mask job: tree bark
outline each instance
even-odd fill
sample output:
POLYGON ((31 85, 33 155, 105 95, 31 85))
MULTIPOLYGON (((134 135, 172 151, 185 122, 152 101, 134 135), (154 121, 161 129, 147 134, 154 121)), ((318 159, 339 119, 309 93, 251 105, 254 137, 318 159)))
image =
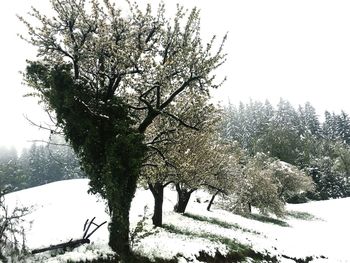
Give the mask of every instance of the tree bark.
POLYGON ((125 263, 132 262, 132 254, 129 241, 129 232, 130 228, 129 217, 129 212, 131 205, 132 200, 137 186, 136 182, 136 178, 129 177, 125 176, 119 176, 118 181, 124 181, 125 184, 119 184, 115 191, 113 200, 109 200, 111 209, 112 207, 111 216, 111 221, 109 225, 109 230, 110 234, 109 239, 109 245, 112 249, 112 250, 117 252, 120 257, 121 262, 125 263))
POLYGON ((162 183, 158 182, 154 183, 156 184, 149 184, 149 186, 154 198, 154 211, 152 219, 154 226, 161 227, 162 225, 163 204, 164 191, 164 187, 162 183))
POLYGON ((210 211, 210 209, 216 196, 220 191, 216 191, 215 194, 214 193, 207 207, 207 211, 210 211))
POLYGON ((190 199, 191 195, 196 189, 188 189, 184 187, 182 189, 181 186, 179 183, 175 184, 175 185, 178 196, 177 203, 174 208, 174 211, 178 213, 184 213, 186 209, 188 203, 190 199))
POLYGON ((114 208, 113 214, 111 218, 111 221, 109 225, 110 236, 109 237, 109 246, 115 251, 119 254, 121 260, 126 263, 131 257, 131 251, 129 243, 129 217, 127 212, 122 209, 118 209, 114 208))

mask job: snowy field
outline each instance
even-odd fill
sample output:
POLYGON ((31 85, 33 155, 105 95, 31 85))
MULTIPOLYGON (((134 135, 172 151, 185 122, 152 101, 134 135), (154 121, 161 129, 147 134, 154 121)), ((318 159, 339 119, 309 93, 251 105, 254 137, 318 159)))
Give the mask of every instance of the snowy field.
MULTIPOLYGON (((350 198, 286 206, 289 212, 287 217, 273 222, 265 222, 261 220, 245 218, 217 208, 213 207, 211 212, 206 211, 207 201, 210 197, 206 193, 199 191, 194 193, 186 211, 190 215, 184 216, 171 212, 176 200, 176 192, 166 188, 164 204, 164 222, 166 226, 175 228, 183 234, 180 234, 162 229, 154 229, 151 224, 151 219, 153 207, 153 198, 151 192, 141 189, 136 192, 131 211, 131 229, 146 215, 147 221, 144 230, 151 232, 141 238, 136 237, 133 246, 135 251, 150 258, 155 257, 170 259, 176 255, 180 262, 197 262, 196 257, 200 251, 205 251, 209 254, 213 254, 217 251, 224 255, 228 250, 227 246, 218 241, 224 238, 237 241, 243 244, 249 245, 255 250, 277 256, 280 262, 296 262, 287 258, 305 258, 309 256, 313 257, 312 262, 350 262, 349 242, 350 232, 349 224, 350 220, 350 198)), ((83 179, 58 182, 13 193, 6 196, 6 202, 10 207, 14 205, 32 207, 32 213, 26 217, 27 244, 30 249, 34 249, 75 239, 82 238, 85 219, 96 217, 96 223, 100 223, 108 219, 104 203, 95 196, 87 194, 89 180, 83 179)), ((28 259, 26 262, 65 262, 69 259, 76 260, 92 259, 112 252, 108 247, 108 234, 107 225, 103 225, 91 238, 92 243, 78 248, 70 252, 53 257, 49 251, 28 259)))

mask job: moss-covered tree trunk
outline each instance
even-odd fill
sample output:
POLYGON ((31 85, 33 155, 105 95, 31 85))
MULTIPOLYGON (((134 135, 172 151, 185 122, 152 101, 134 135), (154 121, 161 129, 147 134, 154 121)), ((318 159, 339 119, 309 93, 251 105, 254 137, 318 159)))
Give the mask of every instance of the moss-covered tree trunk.
POLYGON ((111 149, 106 151, 106 163, 105 168, 108 168, 102 177, 106 190, 106 195, 111 215, 111 221, 109 225, 109 230, 110 234, 109 241, 109 246, 118 253, 123 263, 124 262, 132 262, 132 254, 129 241, 129 232, 130 228, 129 217, 129 213, 131 205, 137 186, 137 181, 139 173, 140 165, 142 161, 142 151, 139 150, 143 148, 142 141, 131 135, 120 133, 117 139, 112 139, 114 143, 107 143, 111 149))
POLYGON ((162 225, 163 204, 164 194, 164 187, 162 183, 158 182, 154 183, 156 184, 149 184, 149 186, 154 198, 154 211, 152 219, 154 226, 161 227, 162 225))
MULTIPOLYGON (((138 167, 130 167, 129 162, 125 164, 122 159, 119 163, 116 159, 115 162, 104 164, 105 172, 102 176, 96 179, 102 179, 105 190, 106 197, 110 211, 111 220, 109 226, 109 246, 120 256, 121 262, 132 262, 132 254, 129 241, 129 232, 130 228, 129 217, 129 213, 132 201, 137 187, 138 167)), ((93 189, 95 183, 92 178, 90 183, 93 189)), ((128 160, 128 156, 124 159, 128 160)))
POLYGON ((174 211, 178 213, 184 213, 186 209, 188 203, 190 199, 191 195, 196 189, 188 189, 185 187, 181 187, 181 185, 179 183, 175 184, 175 185, 177 193, 177 202, 174 208, 174 211))
POLYGON ((110 234, 109 239, 109 245, 112 249, 118 253, 123 263, 124 262, 132 262, 132 254, 129 241, 129 232, 130 228, 129 217, 129 212, 131 204, 136 188, 136 180, 128 180, 125 185, 128 189, 128 191, 116 191, 113 200, 108 201, 111 208, 111 220, 109 226, 109 230, 110 234))

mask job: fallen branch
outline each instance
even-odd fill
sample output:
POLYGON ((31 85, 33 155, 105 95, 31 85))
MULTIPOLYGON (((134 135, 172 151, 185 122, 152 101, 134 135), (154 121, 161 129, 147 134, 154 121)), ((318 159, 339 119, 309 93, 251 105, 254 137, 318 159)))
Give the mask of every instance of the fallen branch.
POLYGON ((77 240, 71 240, 68 242, 63 243, 55 245, 52 245, 48 247, 40 249, 36 249, 32 250, 32 254, 42 253, 43 252, 52 250, 61 249, 65 250, 68 248, 75 248, 81 245, 85 244, 90 243, 90 240, 88 239, 79 239, 77 240))
POLYGON ((73 249, 84 244, 86 244, 90 243, 89 237, 90 238, 92 234, 93 234, 103 225, 108 221, 102 222, 104 223, 98 224, 94 223, 95 217, 90 220, 88 218, 85 222, 83 230, 83 237, 84 238, 75 240, 71 239, 70 241, 63 243, 58 244, 56 245, 52 245, 48 247, 37 249, 32 250, 32 254, 42 253, 43 252, 47 251, 60 249, 67 250, 68 248, 73 249), (89 232, 91 225, 95 225, 95 229, 93 230, 89 233, 89 232))

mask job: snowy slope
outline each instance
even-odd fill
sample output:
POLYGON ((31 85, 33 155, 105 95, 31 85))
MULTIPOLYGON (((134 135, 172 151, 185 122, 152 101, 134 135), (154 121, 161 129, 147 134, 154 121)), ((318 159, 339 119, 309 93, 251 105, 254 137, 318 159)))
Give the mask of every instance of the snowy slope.
MULTIPOLYGON (((206 200, 210 197, 200 191, 195 193, 191 199, 187 212, 193 216, 187 217, 171 212, 176 200, 176 193, 170 189, 166 189, 164 207, 164 224, 176 227, 185 233, 192 232, 192 236, 177 234, 160 229, 153 229, 150 219, 152 214, 153 205, 153 198, 150 191, 140 189, 136 192, 131 211, 131 225, 132 229, 146 214, 147 219, 145 229, 152 233, 135 243, 134 250, 149 257, 173 258, 176 254, 182 263, 192 260, 196 262, 195 256, 204 249, 208 254, 214 254, 217 250, 224 254, 228 251, 226 246, 219 242, 203 238, 203 235, 220 238, 226 238, 250 245, 257 251, 268 251, 273 255, 277 255, 282 262, 295 262, 281 256, 282 254, 288 257, 303 258, 310 256, 314 257, 313 262, 350 262, 350 254, 348 250, 348 245, 350 214, 347 210, 350 206, 350 198, 286 206, 292 215, 282 220, 290 226, 282 226, 245 218, 226 211, 214 208, 212 212, 206 211, 206 200), (225 223, 226 228, 210 222, 206 222, 193 218, 195 216, 225 223), (306 218, 298 219, 296 214, 306 218)), ((27 218, 27 246, 32 249, 68 241, 72 238, 81 238, 83 233, 83 224, 87 218, 96 217, 97 224, 108 219, 104 202, 96 196, 87 194, 89 180, 83 179, 58 182, 13 193, 6 196, 6 202, 10 207, 14 205, 31 206, 34 210, 27 218)), ((27 262, 64 262, 68 259, 91 259, 102 254, 112 253, 107 245, 108 239, 107 224, 92 236, 91 240, 93 244, 86 245, 66 254, 53 257, 48 252, 27 260, 27 262)))

